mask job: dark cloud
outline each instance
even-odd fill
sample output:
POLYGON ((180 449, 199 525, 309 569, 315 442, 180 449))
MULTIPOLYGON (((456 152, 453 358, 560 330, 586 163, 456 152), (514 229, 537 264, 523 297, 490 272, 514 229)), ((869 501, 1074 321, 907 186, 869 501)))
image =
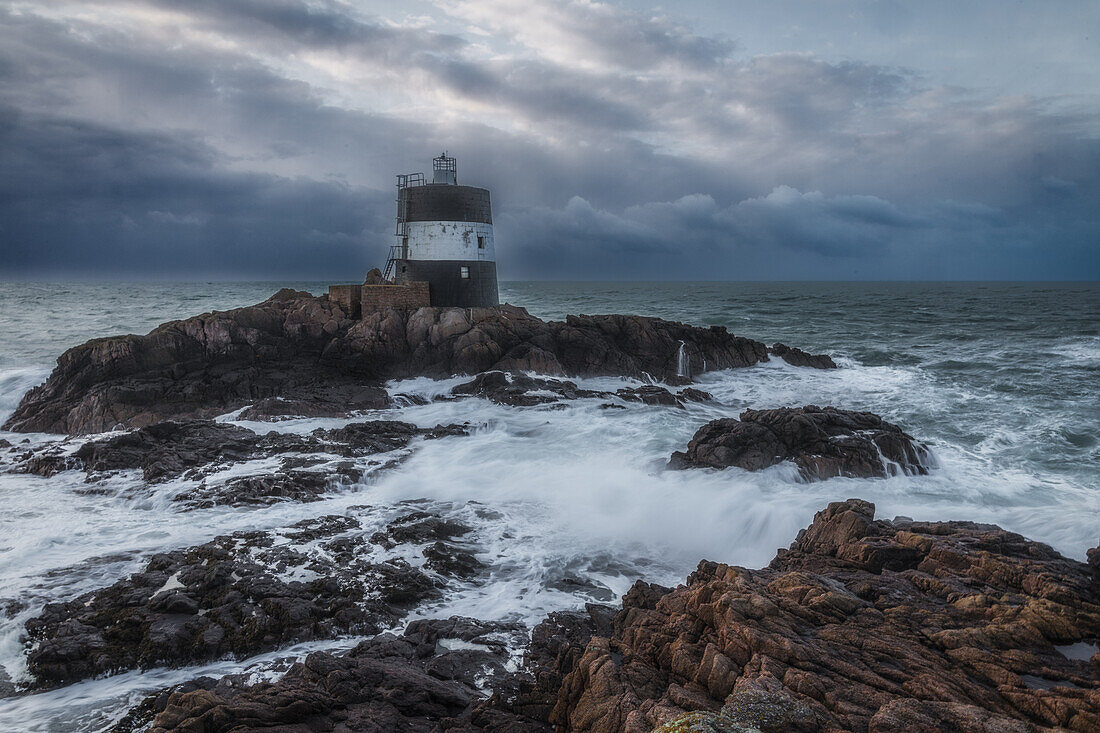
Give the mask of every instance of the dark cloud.
POLYGON ((581 279, 741 279, 760 280, 865 278, 972 280, 979 272, 994 279, 1009 279, 1027 261, 1032 279, 1075 279, 1100 268, 1100 222, 1086 217, 1040 223, 1033 218, 1019 219, 994 208, 945 202, 907 209, 873 196, 827 196, 819 192, 802 192, 784 185, 764 195, 722 207, 711 196, 699 195, 629 207, 621 215, 599 209, 577 196, 561 209, 536 208, 510 213, 498 222, 499 237, 513 243, 516 278, 581 279))
POLYGON ((302 277, 340 277, 342 273, 359 272, 385 254, 382 247, 366 248, 367 234, 389 227, 389 221, 376 217, 382 203, 380 193, 339 183, 225 171, 216 165, 217 155, 199 142, 158 135, 130 133, 66 119, 32 116, 0 109, 0 237, 4 244, 4 272, 9 275, 32 276, 54 272, 98 276, 117 274, 168 277, 284 277, 297 272, 302 277))
POLYGON ((1074 101, 988 97, 976 91, 935 87, 910 71, 851 61, 832 63, 794 52, 739 60, 730 41, 700 35, 664 17, 628 12, 607 4, 526 2, 505 18, 494 3, 443 3, 452 13, 497 35, 463 37, 359 14, 344 3, 243 0, 103 2, 43 12, 0 10, 0 239, 3 273, 91 274, 350 277, 384 258, 393 217, 392 175, 423 167, 441 147, 459 155, 459 180, 492 188, 504 277, 606 278, 1093 277, 1100 275, 1100 152, 1095 111, 1074 101), (532 17, 544 21, 541 35, 531 28, 532 17), (489 50, 484 39, 511 44, 489 50))

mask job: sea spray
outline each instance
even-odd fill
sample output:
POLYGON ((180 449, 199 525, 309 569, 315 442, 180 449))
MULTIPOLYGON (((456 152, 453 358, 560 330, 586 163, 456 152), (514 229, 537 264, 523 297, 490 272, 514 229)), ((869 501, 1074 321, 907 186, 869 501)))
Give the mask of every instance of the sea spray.
POLYGON ((677 357, 677 376, 687 378, 691 378, 690 360, 686 350, 686 345, 684 341, 680 339, 677 357))
MULTIPOLYGON (((149 486, 132 470, 87 481, 84 472, 68 471, 49 478, 0 472, 6 511, 0 515, 0 584, 4 597, 27 604, 16 616, 0 619, 0 664, 18 679, 24 667, 23 623, 45 604, 104 587, 142 568, 154 553, 191 546, 237 531, 274 529, 326 514, 354 515, 367 535, 401 513, 423 508, 472 525, 471 542, 488 575, 449 584, 444 599, 416 609, 413 618, 461 614, 533 623, 548 611, 616 600, 636 579, 677 584, 703 559, 761 567, 829 502, 856 496, 877 503, 878 515, 994 522, 1080 559, 1095 544, 1100 495, 1094 485, 1100 438, 1095 400, 1097 291, 1056 286, 803 286, 819 306, 809 311, 793 285, 504 285, 501 296, 544 318, 579 312, 635 312, 703 325, 723 324, 739 335, 791 343, 833 354, 841 368, 827 372, 793 367, 779 360, 745 369, 696 374, 697 387, 715 395, 714 403, 691 403, 683 410, 601 398, 533 408, 505 407, 479 399, 446 400, 463 377, 439 381, 421 378, 390 382, 389 393, 410 395, 403 407, 354 417, 406 420, 423 427, 468 421, 472 435, 415 442, 408 462, 308 504, 287 502, 259 508, 214 507, 184 514, 173 497, 190 485, 183 478, 149 486), (932 446, 936 468, 928 475, 799 483, 793 466, 781 464, 765 471, 663 471, 664 461, 710 419, 737 416, 742 410, 807 404, 874 411, 932 446), (917 325, 906 319, 913 302, 934 302, 936 322, 917 325), (1011 329, 1001 326, 1005 312, 1013 313, 1011 329)), ((62 302, 23 297, 17 284, 0 295, 0 409, 10 412, 27 389, 43 381, 62 350, 92 337, 148 330, 167 317, 146 307, 153 297, 174 317, 264 300, 278 284, 159 285, 127 287, 75 286, 62 302)), ((250 660, 220 662, 206 667, 124 674, 47 693, 0 701, 0 729, 93 731, 148 691, 201 674, 271 673, 277 653, 250 660)), ((240 423, 252 429, 305 433, 346 420, 300 419, 240 423)), ((612 391, 638 381, 605 378, 577 381, 582 388, 612 391)), ((209 481, 271 468, 274 462, 236 465, 209 481)), ((0 434, 14 445, 17 456, 27 435, 0 434)), ((327 640, 307 649, 348 645, 327 640)), ((28 436, 33 445, 59 436, 28 436)))

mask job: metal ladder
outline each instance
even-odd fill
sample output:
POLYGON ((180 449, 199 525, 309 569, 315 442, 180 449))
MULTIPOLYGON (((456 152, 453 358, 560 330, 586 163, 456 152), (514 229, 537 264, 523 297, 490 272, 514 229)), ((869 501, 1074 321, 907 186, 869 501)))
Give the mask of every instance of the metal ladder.
POLYGON ((407 259, 407 253, 404 249, 408 234, 407 217, 407 198, 403 199, 401 195, 402 190, 411 187, 425 185, 425 179, 422 173, 413 174, 398 174, 396 187, 398 190, 395 234, 401 243, 390 247, 389 256, 383 274, 383 280, 392 281, 396 275, 396 264, 398 259, 407 259))
POLYGON ((388 282, 394 279, 396 272, 396 263, 402 252, 403 247, 400 245, 391 245, 389 255, 383 274, 383 280, 388 282))

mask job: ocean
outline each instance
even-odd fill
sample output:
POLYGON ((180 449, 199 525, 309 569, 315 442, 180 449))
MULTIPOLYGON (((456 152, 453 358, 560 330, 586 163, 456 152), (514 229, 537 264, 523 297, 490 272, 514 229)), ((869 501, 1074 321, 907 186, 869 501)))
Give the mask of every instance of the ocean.
MULTIPOLYGON (((366 527, 401 506, 427 507, 472 524, 479 558, 492 568, 487 576, 453 584, 443 600, 420 607, 412 618, 461 615, 535 623, 549 611, 615 601, 638 579, 675 586, 703 559, 761 567, 829 502, 855 496, 875 502, 879 516, 993 522, 1081 560, 1100 539, 1100 284, 1055 283, 502 283, 501 298, 547 320, 575 313, 638 313, 700 325, 722 324, 735 334, 831 354, 842 368, 825 372, 777 362, 697 375, 698 387, 715 395, 717 403, 691 403, 685 411, 641 404, 625 410, 601 410, 596 400, 579 400, 559 409, 505 407, 476 399, 431 403, 368 414, 428 426, 466 421, 478 426, 472 436, 423 442, 403 465, 313 503, 284 503, 262 508, 211 507, 184 515, 170 500, 183 479, 150 486, 128 473, 90 485, 73 470, 48 478, 0 472, 0 730, 93 731, 108 725, 151 690, 196 676, 248 671, 257 679, 274 676, 293 658, 316 648, 348 648, 355 639, 308 643, 247 660, 121 674, 41 693, 3 698, 6 679, 19 684, 25 677, 23 624, 47 603, 103 587, 139 569, 153 553, 194 545, 233 531, 281 527, 321 514, 355 514, 366 527), (808 404, 874 411, 931 445, 937 467, 928 475, 799 483, 794 468, 783 464, 754 474, 739 470, 666 472, 662 465, 708 420, 758 408, 808 404)), ((61 352, 90 338, 148 331, 163 321, 255 303, 285 286, 323 293, 323 283, 217 283, 5 284, 0 290, 0 421, 7 418, 24 392, 45 379, 61 352)), ((390 390, 432 397, 464 380, 411 379, 389 385, 390 390)), ((254 429, 305 432, 343 420, 303 419, 274 423, 241 423, 254 429)), ((637 382, 605 378, 577 380, 585 388, 616 388, 637 382)), ((9 442, 57 440, 59 437, 0 433, 9 442)))

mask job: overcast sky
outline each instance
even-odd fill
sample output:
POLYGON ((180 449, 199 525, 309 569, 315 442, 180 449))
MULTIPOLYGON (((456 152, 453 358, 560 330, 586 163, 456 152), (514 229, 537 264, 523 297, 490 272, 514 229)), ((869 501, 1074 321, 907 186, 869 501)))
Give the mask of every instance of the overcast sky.
POLYGON ((1100 3, 1094 1, 694 0, 673 3, 518 0, 48 0, 0 2, 0 278, 355 279, 384 261, 392 238, 394 173, 426 170, 442 148, 457 156, 459 182, 491 188, 502 279, 1100 279, 1100 3))

